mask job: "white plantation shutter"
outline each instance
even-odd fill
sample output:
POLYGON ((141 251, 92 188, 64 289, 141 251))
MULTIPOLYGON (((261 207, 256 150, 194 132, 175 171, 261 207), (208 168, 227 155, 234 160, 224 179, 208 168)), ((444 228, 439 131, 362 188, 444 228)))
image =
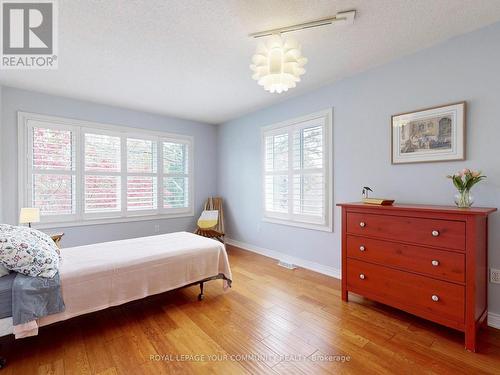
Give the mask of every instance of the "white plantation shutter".
POLYGON ((156 173, 157 167, 157 160, 156 141, 145 139, 127 138, 127 169, 128 173, 156 173))
POLYGON ((137 176, 127 176, 127 211, 152 210, 156 210, 157 206, 157 177, 137 176))
POLYGON ((331 230, 331 191, 329 170, 331 162, 331 140, 329 136, 331 132, 331 112, 325 112, 265 128, 263 132, 264 154, 264 216, 268 219, 286 224, 296 225, 325 230, 331 230))
POLYGON ((113 212, 119 212, 121 209, 121 198, 120 194, 121 188, 121 181, 119 176, 111 176, 109 175, 103 176, 92 174, 85 176, 84 182, 85 186, 85 212, 88 213, 113 212))
POLYGON ((166 209, 180 209, 189 207, 189 194, 190 189, 189 182, 189 145, 186 143, 181 143, 169 141, 162 142, 163 156, 163 207, 166 209))
POLYGON ((50 219, 61 217, 71 218, 75 213, 76 208, 75 201, 75 179, 76 175, 75 168, 74 137, 73 128, 54 127, 53 124, 34 121, 29 121, 27 127, 29 135, 28 168, 31 177, 28 186, 30 193, 27 200, 27 206, 40 208, 41 216, 50 219))
POLYGON ((84 212, 87 214, 110 213, 114 212, 118 214, 121 210, 121 140, 119 136, 86 132, 84 137, 84 212))
POLYGON ((121 154, 121 141, 119 136, 103 134, 85 133, 84 137, 85 139, 85 148, 84 152, 85 156, 85 169, 89 171, 102 172, 120 172, 121 154))
POLYGON ((41 209, 42 223, 72 222, 76 224, 87 221, 124 221, 131 216, 136 220, 141 218, 193 216, 192 182, 193 178, 192 137, 114 126, 19 112, 19 143, 20 163, 19 184, 25 188, 20 195, 19 207, 37 207, 41 209))
POLYGON ((158 179, 157 174, 157 142, 151 140, 145 139, 127 138, 127 211, 134 211, 156 210, 158 197, 157 184, 158 179))
POLYGON ((302 216, 311 216, 309 220, 324 223, 325 205, 325 184, 323 166, 324 162, 323 137, 323 125, 315 126, 311 127, 304 127, 293 131, 293 190, 292 194, 293 204, 293 214, 302 216))
POLYGON ((289 163, 288 159, 289 151, 289 139, 288 133, 278 133, 269 135, 265 137, 265 164, 266 174, 264 183, 265 197, 265 203, 266 211, 278 213, 288 213, 289 207, 289 188, 288 177, 289 163))

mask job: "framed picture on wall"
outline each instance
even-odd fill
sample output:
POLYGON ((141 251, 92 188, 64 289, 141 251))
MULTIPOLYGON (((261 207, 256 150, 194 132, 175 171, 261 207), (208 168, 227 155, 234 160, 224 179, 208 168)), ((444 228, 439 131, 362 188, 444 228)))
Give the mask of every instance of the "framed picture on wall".
POLYGON ((391 160, 392 164, 461 160, 465 160, 465 125, 466 101, 394 115, 391 120, 392 154, 391 160))

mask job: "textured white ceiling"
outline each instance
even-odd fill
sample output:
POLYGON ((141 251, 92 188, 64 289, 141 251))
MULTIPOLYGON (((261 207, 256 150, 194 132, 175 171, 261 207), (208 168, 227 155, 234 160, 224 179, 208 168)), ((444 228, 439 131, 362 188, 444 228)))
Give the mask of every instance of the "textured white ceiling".
POLYGON ((59 69, 55 71, 0 71, 0 84, 212 123, 219 123, 259 108, 351 75, 458 35, 500 20, 500 0, 209 0, 84 0, 59 0, 59 69), (353 26, 329 26, 291 33, 302 45, 303 54, 308 58, 307 71, 296 88, 282 94, 270 94, 252 80, 249 63, 257 42, 247 37, 249 33, 325 17, 350 9, 357 9, 357 16, 353 26))

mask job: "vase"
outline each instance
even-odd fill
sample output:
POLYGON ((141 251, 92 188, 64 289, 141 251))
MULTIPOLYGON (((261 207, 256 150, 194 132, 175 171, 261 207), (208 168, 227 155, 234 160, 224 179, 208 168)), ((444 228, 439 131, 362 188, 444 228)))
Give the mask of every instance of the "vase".
POLYGON ((462 190, 464 191, 459 191, 454 197, 455 204, 460 208, 469 208, 472 206, 473 202, 473 197, 470 192, 470 190, 462 190))

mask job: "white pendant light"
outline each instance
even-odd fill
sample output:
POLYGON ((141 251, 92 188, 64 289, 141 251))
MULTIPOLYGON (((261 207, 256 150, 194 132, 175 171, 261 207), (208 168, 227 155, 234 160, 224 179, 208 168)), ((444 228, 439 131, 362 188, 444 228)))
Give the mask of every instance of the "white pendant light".
POLYGON ((252 59, 251 69, 254 73, 252 78, 258 81, 258 84, 263 86, 266 91, 281 93, 296 86, 296 83, 300 81, 300 76, 305 73, 304 65, 307 63, 307 59, 301 55, 301 48, 293 39, 284 39, 281 34, 292 32, 335 24, 342 24, 353 25, 356 13, 355 9, 350 11, 339 12, 334 16, 329 17, 273 29, 256 32, 248 35, 253 38, 271 37, 266 44, 259 44, 256 52, 252 59))
POLYGON ((276 92, 280 93, 296 86, 296 82, 300 82, 300 76, 305 73, 304 65, 307 63, 307 59, 301 55, 300 45, 291 38, 284 39, 281 35, 275 34, 265 43, 259 44, 255 54, 252 58, 253 64, 249 66, 254 73, 252 78, 258 81, 258 85, 263 85, 264 89, 272 93, 276 92))

